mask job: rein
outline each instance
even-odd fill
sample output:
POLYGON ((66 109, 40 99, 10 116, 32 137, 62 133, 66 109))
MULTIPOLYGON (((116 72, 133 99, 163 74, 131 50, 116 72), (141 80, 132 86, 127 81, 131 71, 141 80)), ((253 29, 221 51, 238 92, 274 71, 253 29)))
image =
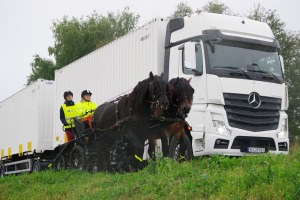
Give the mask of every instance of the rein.
POLYGON ((96 130, 103 132, 110 130, 112 130, 116 128, 120 129, 121 125, 128 122, 137 122, 141 121, 154 120, 164 122, 173 122, 182 121, 178 119, 177 119, 161 117, 156 117, 149 115, 130 115, 132 116, 128 116, 119 120, 114 124, 105 129, 95 128, 93 129, 96 130))

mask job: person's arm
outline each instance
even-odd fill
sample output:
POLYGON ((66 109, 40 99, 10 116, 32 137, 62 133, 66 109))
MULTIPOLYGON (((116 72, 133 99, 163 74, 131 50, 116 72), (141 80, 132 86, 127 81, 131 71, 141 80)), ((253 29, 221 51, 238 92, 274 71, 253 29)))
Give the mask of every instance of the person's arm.
POLYGON ((64 112, 62 106, 60 109, 60 119, 63 125, 67 125, 67 121, 66 123, 64 112))

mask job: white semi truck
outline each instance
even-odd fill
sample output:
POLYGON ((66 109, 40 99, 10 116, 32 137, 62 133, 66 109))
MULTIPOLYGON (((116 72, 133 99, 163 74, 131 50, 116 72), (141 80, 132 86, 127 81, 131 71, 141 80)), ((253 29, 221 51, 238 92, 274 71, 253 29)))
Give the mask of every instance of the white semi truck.
MULTIPOLYGON (((286 111, 288 107, 288 97, 287 86, 284 80, 284 70, 283 61, 279 51, 280 47, 269 26, 265 23, 255 21, 241 17, 199 12, 187 17, 173 19, 169 21, 159 18, 119 38, 55 72, 54 90, 50 98, 54 102, 42 106, 48 106, 49 110, 45 110, 52 119, 45 122, 45 129, 51 131, 52 141, 52 149, 66 142, 62 125, 59 119, 59 109, 63 101, 63 92, 70 90, 74 93, 74 100, 79 102, 81 90, 88 89, 92 91, 92 100, 99 105, 123 93, 129 91, 141 80, 147 78, 150 71, 156 74, 163 73, 167 80, 177 77, 191 78, 191 85, 195 89, 193 105, 187 120, 193 130, 185 132, 191 140, 193 156, 198 156, 215 154, 230 155, 242 155, 254 153, 289 153, 288 122, 286 111)), ((13 96, 0 103, 0 116, 2 127, 0 134, 0 144, 2 168, 3 173, 7 174, 7 165, 26 159, 30 160, 28 171, 32 169, 34 161, 26 156, 36 152, 48 152, 48 148, 40 149, 36 147, 20 149, 20 145, 26 146, 28 140, 17 141, 15 136, 24 132, 19 122, 12 121, 7 115, 16 116, 27 115, 24 110, 9 111, 14 109, 13 96), (7 137, 8 131, 13 137, 7 137), (18 127, 10 130, 11 126, 18 127)), ((24 101, 29 101, 33 97, 28 96, 24 99, 17 98, 20 104, 24 101)))

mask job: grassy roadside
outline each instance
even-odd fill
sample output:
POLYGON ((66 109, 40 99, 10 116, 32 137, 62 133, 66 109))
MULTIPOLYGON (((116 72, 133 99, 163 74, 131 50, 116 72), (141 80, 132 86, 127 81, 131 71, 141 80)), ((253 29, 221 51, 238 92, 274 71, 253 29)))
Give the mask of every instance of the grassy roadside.
POLYGON ((156 162, 151 162, 149 166, 143 170, 136 173, 120 174, 112 174, 100 173, 92 174, 87 172, 71 171, 65 171, 59 172, 47 171, 34 174, 24 174, 17 176, 11 176, 0 179, 0 199, 113 199, 273 199, 300 199, 300 147, 295 147, 291 150, 289 155, 272 155, 268 154, 262 155, 236 158, 232 158, 221 156, 217 156, 202 158, 196 158, 190 162, 178 163, 169 159, 163 159, 156 162))

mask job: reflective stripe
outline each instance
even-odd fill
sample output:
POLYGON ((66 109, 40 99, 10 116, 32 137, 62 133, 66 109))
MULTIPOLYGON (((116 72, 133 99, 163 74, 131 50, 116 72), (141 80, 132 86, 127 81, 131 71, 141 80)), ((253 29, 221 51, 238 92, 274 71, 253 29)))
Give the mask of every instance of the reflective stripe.
POLYGON ((27 145, 27 151, 31 152, 32 150, 32 142, 28 142, 27 145))
POLYGON ((4 157, 4 149, 1 149, 1 157, 4 157))
POLYGON ((185 156, 180 155, 179 158, 179 160, 185 159, 185 156))
POLYGON ((10 146, 8 149, 8 158, 12 157, 11 156, 11 153, 12 151, 10 146))
POLYGON ((23 145, 21 143, 19 146, 19 154, 18 152, 19 156, 23 155, 23 145))
POLYGON ((143 161, 139 156, 135 155, 135 158, 141 162, 143 161))

